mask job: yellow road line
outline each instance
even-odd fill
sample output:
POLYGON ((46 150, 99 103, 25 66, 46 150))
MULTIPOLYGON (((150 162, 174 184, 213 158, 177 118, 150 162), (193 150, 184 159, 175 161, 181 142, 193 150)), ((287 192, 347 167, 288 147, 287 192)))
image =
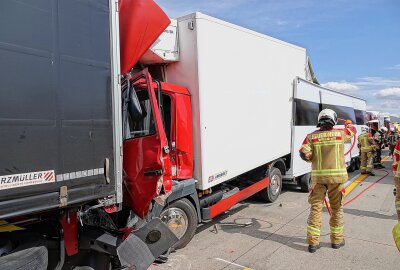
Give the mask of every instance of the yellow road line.
POLYGON ((364 174, 365 175, 361 175, 346 188, 345 189, 345 196, 346 196, 360 183, 367 178, 368 175, 364 174))
MULTIPOLYGON (((345 189, 345 196, 347 196, 356 186, 367 178, 368 175, 367 174, 365 175, 361 175, 345 189)), ((381 161, 381 164, 389 159, 389 156, 385 156, 381 161)))
MULTIPOLYGON (((365 175, 361 175, 354 181, 348 186, 345 189, 345 197, 360 183, 366 179, 368 175, 366 173, 365 175)), ((381 161, 381 164, 389 159, 389 156, 385 156, 381 161)), ((328 206, 330 207, 329 201, 327 201, 328 206)), ((325 205, 324 206, 325 208, 325 205)))

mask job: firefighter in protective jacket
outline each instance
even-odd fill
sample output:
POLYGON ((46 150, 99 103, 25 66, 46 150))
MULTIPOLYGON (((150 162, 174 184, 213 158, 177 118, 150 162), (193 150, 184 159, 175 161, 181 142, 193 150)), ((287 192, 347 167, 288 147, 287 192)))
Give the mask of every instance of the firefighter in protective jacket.
POLYGON ((394 150, 398 140, 399 140, 399 136, 395 129, 394 128, 390 130, 390 133, 388 137, 388 143, 391 157, 392 155, 393 157, 394 150))
POLYGON ((320 112, 318 119, 318 125, 319 129, 307 135, 300 150, 300 155, 303 160, 312 163, 312 189, 308 199, 311 206, 307 229, 308 250, 312 253, 316 251, 320 246, 319 241, 321 231, 323 202, 327 192, 331 208, 330 228, 331 234, 331 244, 332 248, 337 249, 344 246, 343 229, 344 224, 343 220, 342 203, 344 196, 344 189, 343 184, 348 178, 344 154, 344 143, 349 142, 356 132, 350 120, 345 121, 345 129, 336 129, 332 128, 337 124, 337 115, 333 110, 325 109, 320 112))
POLYGON ((400 158, 400 141, 398 141, 395 147, 393 155, 393 164, 392 164, 394 176, 394 182, 396 190, 395 195, 396 195, 395 200, 395 206, 397 213, 398 218, 398 222, 393 229, 393 234, 396 245, 400 252, 400 168, 399 164, 400 158))
POLYGON ((362 127, 362 134, 359 135, 358 140, 358 146, 360 150, 361 154, 360 156, 361 158, 361 174, 368 174, 372 176, 375 176, 372 172, 374 166, 373 165, 373 152, 375 148, 374 140, 372 136, 369 132, 368 127, 362 127))
POLYGON ((394 182, 396 190, 396 195, 395 204, 399 222, 400 222, 400 168, 399 164, 400 158, 400 141, 398 141, 395 147, 394 151, 393 160, 393 165, 392 163, 393 168, 394 178, 394 182))

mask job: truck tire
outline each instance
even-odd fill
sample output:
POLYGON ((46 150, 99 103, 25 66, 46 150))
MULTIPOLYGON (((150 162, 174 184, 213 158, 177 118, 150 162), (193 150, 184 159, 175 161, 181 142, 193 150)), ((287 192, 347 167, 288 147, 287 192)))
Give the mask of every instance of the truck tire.
POLYGON ((361 162, 359 157, 356 157, 355 160, 355 170, 360 170, 361 162))
POLYGON ((311 187, 311 174, 309 173, 303 174, 300 178, 299 182, 300 188, 302 192, 308 193, 311 187))
POLYGON ((198 221, 197 213, 192 203, 188 199, 184 198, 172 203, 165 208, 160 215, 160 219, 166 224, 167 224, 170 230, 177 236, 179 240, 172 248, 179 249, 185 247, 189 243, 193 237, 197 229, 198 221))
POLYGON ((42 237, 27 233, 13 233, 5 236, 7 238, 11 241, 13 246, 13 250, 6 255, 0 257, 0 269, 4 269, 33 270, 46 270, 48 265, 48 251, 43 238, 42 237))
POLYGON ((281 171, 277 168, 273 167, 270 171, 269 175, 270 183, 268 187, 262 190, 258 193, 259 197, 263 200, 270 203, 275 202, 279 196, 281 192, 282 186, 282 176, 281 171))
POLYGON ((347 169, 348 172, 354 172, 356 169, 356 161, 353 157, 353 159, 351 159, 349 167, 347 169))

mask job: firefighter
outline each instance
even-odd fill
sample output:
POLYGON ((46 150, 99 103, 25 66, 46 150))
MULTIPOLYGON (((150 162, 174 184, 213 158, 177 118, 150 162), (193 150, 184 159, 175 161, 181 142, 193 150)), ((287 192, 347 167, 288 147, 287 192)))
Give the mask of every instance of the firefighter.
POLYGON ((361 154, 360 153, 361 161, 361 174, 368 174, 372 176, 376 175, 372 172, 373 168, 373 153, 375 148, 374 141, 374 140, 369 132, 369 128, 367 127, 363 127, 361 128, 362 132, 358 138, 358 146, 360 150, 361 154))
POLYGON ((385 130, 383 130, 387 128, 383 127, 382 127, 373 134, 373 137, 376 145, 376 149, 374 159, 374 167, 379 169, 386 168, 381 164, 381 160, 382 146, 384 143, 384 136, 385 130))
POLYGON ((350 141, 355 134, 355 130, 352 126, 352 122, 348 119, 345 123, 345 129, 336 129, 332 128, 337 124, 337 115, 333 110, 325 109, 320 112, 318 119, 318 125, 319 129, 307 135, 300 150, 300 155, 303 160, 312 163, 312 189, 308 199, 311 205, 310 214, 308 220, 307 232, 308 252, 313 253, 320 247, 319 240, 321 231, 323 202, 327 192, 331 208, 330 228, 331 234, 331 244, 332 248, 337 249, 344 246, 345 242, 343 236, 343 218, 342 203, 344 196, 344 189, 343 184, 348 178, 344 154, 344 143, 350 141))
POLYGON ((392 167, 393 167, 394 178, 395 192, 394 192, 396 197, 395 201, 395 205, 398 217, 398 221, 400 222, 400 168, 399 164, 400 158, 400 141, 398 141, 396 145, 394 150, 393 161, 392 167))
POLYGON ((392 231, 393 236, 397 247, 400 253, 400 168, 399 164, 400 158, 400 141, 398 141, 395 147, 393 155, 393 164, 392 164, 394 176, 394 183, 395 187, 394 191, 395 197, 395 206, 398 218, 398 222, 394 227, 392 231))
POLYGON ((388 143, 390 152, 390 156, 393 156, 393 153, 398 140, 399 140, 399 136, 395 129, 396 128, 391 128, 390 131, 390 135, 388 137, 388 143))

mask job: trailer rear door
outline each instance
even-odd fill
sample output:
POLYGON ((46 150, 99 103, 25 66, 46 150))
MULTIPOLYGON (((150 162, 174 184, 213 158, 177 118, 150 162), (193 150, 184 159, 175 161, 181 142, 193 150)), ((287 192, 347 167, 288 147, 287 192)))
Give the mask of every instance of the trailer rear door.
POLYGON ((299 155, 299 150, 306 136, 315 130, 318 122, 318 115, 320 111, 320 93, 319 89, 309 82, 296 78, 294 82, 293 116, 292 133, 292 162, 290 170, 287 177, 291 178, 300 176, 307 173, 311 172, 311 164, 302 160, 299 155))

